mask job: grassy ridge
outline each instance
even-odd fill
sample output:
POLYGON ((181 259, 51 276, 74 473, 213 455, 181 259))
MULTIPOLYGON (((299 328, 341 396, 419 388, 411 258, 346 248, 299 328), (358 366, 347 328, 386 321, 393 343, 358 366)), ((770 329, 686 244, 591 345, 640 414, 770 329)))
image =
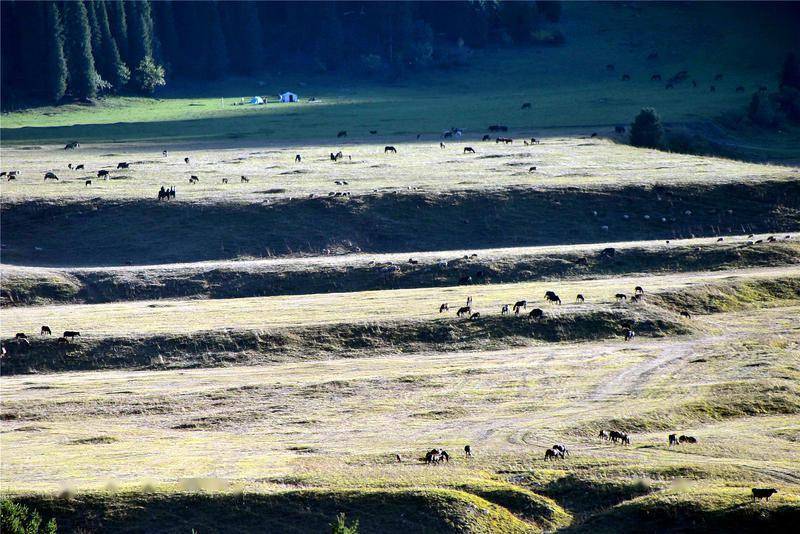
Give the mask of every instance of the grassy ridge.
POLYGON ((206 206, 177 203, 169 205, 152 201, 57 203, 31 202, 4 205, 0 213, 5 247, 4 261, 13 264, 42 265, 122 265, 135 259, 137 263, 166 263, 274 255, 281 256, 334 250, 396 252, 618 241, 738 233, 743 230, 792 231, 800 227, 800 181, 700 186, 543 191, 519 189, 481 193, 370 195, 347 200, 322 198, 278 202, 269 206, 253 204, 217 204, 206 206))

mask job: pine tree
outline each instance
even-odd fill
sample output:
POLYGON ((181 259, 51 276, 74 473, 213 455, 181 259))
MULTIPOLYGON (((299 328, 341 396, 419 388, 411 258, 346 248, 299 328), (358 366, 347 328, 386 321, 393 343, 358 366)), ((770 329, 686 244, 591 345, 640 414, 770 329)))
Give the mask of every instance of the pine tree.
POLYGON ((121 58, 117 44, 111 33, 106 6, 106 2, 98 2, 95 7, 99 32, 101 36, 103 55, 98 60, 98 64, 101 74, 105 80, 109 82, 117 91, 126 85, 130 77, 130 71, 121 58))
POLYGON ((89 1, 85 3, 89 25, 92 48, 92 53, 98 66, 100 65, 100 59, 103 55, 103 44, 97 18, 96 10, 99 5, 102 5, 102 2, 89 1))
POLYGON ((161 61, 165 63, 169 69, 180 61, 180 49, 174 15, 172 2, 166 0, 153 3, 154 39, 156 36, 160 43, 161 53, 161 61))
POLYGON ((206 78, 215 79, 222 77, 226 72, 228 65, 227 47, 221 25, 217 2, 205 2, 204 5, 206 11, 208 26, 207 31, 209 44, 206 66, 206 78))
POLYGON ((94 98, 97 94, 97 75, 91 49, 91 37, 86 8, 83 1, 70 1, 63 4, 64 13, 65 49, 69 74, 69 87, 74 96, 81 99, 94 98))
POLYGON ((631 126, 630 133, 630 141, 633 146, 651 148, 658 148, 662 143, 664 132, 660 117, 654 108, 643 108, 637 116, 631 126))
POLYGON ((153 28, 150 5, 149 1, 143 0, 129 3, 128 20, 129 54, 128 63, 137 67, 143 59, 153 56, 153 41, 152 30, 153 28))
POLYGON ((45 76, 48 86, 48 98, 55 102, 59 102, 66 92, 67 84, 67 67, 63 47, 63 29, 57 5, 53 2, 49 2, 46 8, 47 12, 45 54, 45 76))
POLYGON ((109 4, 110 9, 108 12, 111 31, 116 41, 121 58, 126 63, 130 65, 128 49, 128 33, 126 12, 122 0, 112 0, 109 4))

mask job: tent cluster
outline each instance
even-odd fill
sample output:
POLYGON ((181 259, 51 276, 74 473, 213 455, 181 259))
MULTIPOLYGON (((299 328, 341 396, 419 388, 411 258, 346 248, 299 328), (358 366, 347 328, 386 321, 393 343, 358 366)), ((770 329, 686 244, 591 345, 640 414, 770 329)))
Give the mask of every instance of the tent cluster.
MULTIPOLYGON (((290 92, 286 92, 278 95, 280 103, 289 103, 298 102, 298 95, 294 93, 290 92)), ((263 105, 267 103, 266 98, 261 96, 252 96, 247 102, 248 104, 253 105, 263 105)), ((240 105, 244 103, 243 99, 240 105)))

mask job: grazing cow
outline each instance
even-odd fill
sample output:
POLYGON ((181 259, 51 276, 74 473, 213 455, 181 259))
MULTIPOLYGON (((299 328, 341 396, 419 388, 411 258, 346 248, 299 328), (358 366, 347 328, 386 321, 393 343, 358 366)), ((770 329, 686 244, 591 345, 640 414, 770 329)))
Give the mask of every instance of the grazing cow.
POLYGON ((624 134, 626 130, 625 126, 617 125, 619 126, 615 126, 615 133, 620 134, 624 134))
POLYGON ((631 340, 635 337, 635 333, 634 331, 629 329, 626 333, 625 336, 625 341, 627 342, 631 340))
POLYGON ((520 309, 527 309, 527 301, 525 300, 521 300, 514 303, 513 308, 515 315, 519 315, 520 309))
POLYGON ((491 136, 487 134, 486 134, 482 137, 482 141, 489 141, 491 138, 491 136))
POLYGON ((92 181, 91 179, 87 179, 86 181, 85 179, 85 186, 88 187, 90 185, 92 185, 92 181))
POLYGON ((385 155, 387 153, 395 153, 396 155, 397 151, 396 148, 393 146, 385 146, 384 151, 385 155))
POLYGON ((440 149, 445 149, 445 144, 442 142, 440 142, 440 149))
POLYGON ((679 443, 683 444, 684 443, 694 444, 698 443, 696 438, 691 436, 681 435, 678 439, 679 443))
POLYGON ((552 446, 553 451, 554 450, 560 451, 563 457, 569 456, 570 452, 564 444, 556 444, 552 446))
POLYGON ((614 298, 618 301, 628 300, 626 295, 621 293, 617 293, 614 298))
POLYGON ((643 288, 640 286, 636 286, 635 289, 635 293, 638 294, 643 294, 644 292, 643 288))
POLYGON ((561 451, 554 449, 550 448, 552 449, 547 449, 544 456, 544 460, 554 460, 560 458, 560 459, 564 459, 564 455, 561 451))
POLYGON ((227 178, 222 178, 222 182, 223 184, 227 184, 229 183, 229 179, 227 178))
POLYGON ((537 167, 535 166, 531 166, 530 168, 529 166, 529 171, 528 171, 529 173, 533 172, 537 170, 537 167))
POLYGON ((64 331, 63 335, 62 337, 70 339, 75 339, 73 338, 77 336, 80 337, 80 332, 74 331, 64 331))
POLYGON ((189 157, 185 157, 184 160, 185 163, 188 164, 190 163, 190 159, 189 157))
POLYGON ((630 445, 631 441, 628 434, 612 430, 609 434, 611 441, 615 443, 619 442, 624 445, 630 445))
POLYGON ((99 170, 97 173, 97 177, 107 177, 109 174, 109 172, 110 171, 102 169, 104 170, 99 170))
POLYGON ((561 300, 559 296, 555 293, 552 291, 547 291, 544 297, 548 302, 552 302, 561 305, 561 300))
MULTIPOLYGON (((73 168, 73 166, 70 162, 68 165, 68 169, 72 170, 73 168)), ((1 173, 4 174, 6 173, 1 173)))
POLYGON ((69 343, 68 339, 64 337, 61 337, 57 339, 57 344, 60 345, 65 345, 69 343))
POLYGON ((189 179, 189 183, 192 184, 199 182, 199 178, 195 175, 191 175, 189 179))
POLYGON ((8 176, 7 182, 8 181, 14 181, 16 180, 16 176, 8 176))
POLYGON ((467 306, 463 306, 465 307, 460 307, 457 312, 457 317, 462 317, 471 313, 471 307, 467 306))
POLYGON ((243 175, 240 178, 240 182, 243 183, 249 183, 250 179, 243 175))
POLYGON ((670 447, 674 445, 678 445, 679 443, 678 439, 676 434, 670 434, 668 437, 668 442, 670 447))
POLYGON ((50 179, 58 181, 58 178, 56 174, 48 171, 44 176, 44 181, 50 179))
POLYGON ((468 153, 472 153, 475 154, 475 150, 471 147, 465 147, 464 150, 464 154, 468 153))
POLYGON ((534 308, 529 314, 529 319, 534 320, 539 320, 539 319, 543 318, 544 314, 543 310, 539 308, 534 308))
POLYGON ((19 332, 21 333, 16 333, 15 338, 16 339, 27 339, 27 335, 25 333, 19 332))
POLYGON ((662 76, 659 74, 653 74, 651 77, 651 81, 660 81, 662 80, 662 76))
POLYGON ((631 299, 631 303, 638 303, 643 301, 644 297, 644 295, 642 294, 635 294, 631 299))
POLYGON ((684 310, 682 310, 679 315, 688 319, 691 319, 691 315, 688 311, 684 310))
POLYGON ((52 335, 52 332, 49 326, 43 325, 41 328, 40 335, 52 335))
POLYGON ((474 312, 469 318, 469 320, 473 321, 479 319, 480 317, 480 313, 478 312, 474 312))
POLYGON ((426 464, 438 464, 442 462, 446 462, 449 463, 449 455, 445 450, 441 449, 433 449, 426 453, 425 460, 426 464))
POLYGON ((65 145, 64 150, 72 150, 76 149, 80 147, 80 145, 78 142, 74 141, 65 145))
POLYGON ((117 169, 128 169, 130 165, 128 162, 121 162, 117 164, 117 169))
POLYGON ((512 138, 502 137, 498 137, 496 140, 496 144, 498 143, 513 144, 513 140, 512 138))
POLYGON ((295 156, 295 163, 300 163, 302 160, 300 153, 295 156))
POLYGON ((622 81, 630 81, 631 78, 629 74, 623 74, 622 79, 622 81))
POLYGON ((608 431, 604 430, 600 430, 598 437, 606 441, 608 441, 611 439, 610 434, 608 431))
POLYGON ((752 499, 754 503, 756 500, 763 499, 769 501, 771 496, 778 492, 778 490, 773 488, 752 488, 752 499))
POLYGON ((84 170, 84 164, 79 164, 75 166, 75 170, 84 170))
POLYGON ((585 301, 585 299, 583 295, 582 294, 578 294, 576 297, 576 302, 584 303, 585 301))
POLYGON ((745 92, 745 88, 742 86, 737 86, 736 88, 736 92, 738 93, 742 93, 745 92))
POLYGON ((464 450, 466 458, 467 457, 472 457, 472 454, 470 445, 465 445, 464 450))
POLYGON ((510 313, 508 304, 503 304, 501 308, 501 315, 507 315, 510 313))
POLYGON ((532 137, 530 140, 530 143, 533 144, 540 144, 540 140, 532 137))
POLYGON ((531 109, 531 103, 527 102, 525 103, 523 103, 521 107, 522 110, 527 109, 531 109))
POLYGON ((337 138, 342 138, 347 136, 347 132, 346 130, 342 130, 337 133, 337 138))
POLYGON ((449 311, 449 308, 448 303, 443 303, 440 305, 439 312, 440 313, 441 313, 445 311, 449 311))

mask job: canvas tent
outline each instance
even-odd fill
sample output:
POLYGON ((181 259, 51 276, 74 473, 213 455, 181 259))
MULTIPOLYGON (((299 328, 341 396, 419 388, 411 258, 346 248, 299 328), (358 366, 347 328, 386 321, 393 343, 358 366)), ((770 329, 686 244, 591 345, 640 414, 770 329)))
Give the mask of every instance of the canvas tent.
POLYGON ((280 99, 280 102, 297 102, 298 98, 297 94, 290 92, 286 92, 284 93, 279 95, 280 99))
POLYGON ((255 96, 250 99, 249 103, 259 105, 264 104, 264 100, 259 96, 255 96))

